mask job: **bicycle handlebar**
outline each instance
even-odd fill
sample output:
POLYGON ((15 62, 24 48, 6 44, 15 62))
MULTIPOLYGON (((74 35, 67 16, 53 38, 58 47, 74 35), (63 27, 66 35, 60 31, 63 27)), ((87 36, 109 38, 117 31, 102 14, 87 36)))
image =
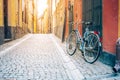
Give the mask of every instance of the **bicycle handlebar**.
POLYGON ((80 22, 68 22, 71 23, 73 26, 74 24, 78 25, 82 24, 89 25, 93 25, 93 23, 89 21, 87 22, 82 21, 80 22))
POLYGON ((90 22, 86 22, 83 24, 88 25, 92 25, 94 23, 90 22))

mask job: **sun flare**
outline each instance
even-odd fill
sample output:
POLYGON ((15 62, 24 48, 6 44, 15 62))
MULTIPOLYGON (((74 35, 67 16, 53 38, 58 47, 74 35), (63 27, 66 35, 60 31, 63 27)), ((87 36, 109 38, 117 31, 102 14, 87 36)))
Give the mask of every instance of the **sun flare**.
POLYGON ((38 16, 42 16, 42 15, 44 11, 48 6, 47 4, 47 0, 37 0, 37 10, 38 16))

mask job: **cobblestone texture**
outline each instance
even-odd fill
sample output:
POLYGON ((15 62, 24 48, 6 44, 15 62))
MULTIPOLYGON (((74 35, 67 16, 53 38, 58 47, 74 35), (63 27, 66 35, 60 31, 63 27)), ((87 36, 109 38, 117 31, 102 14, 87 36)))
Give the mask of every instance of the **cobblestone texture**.
POLYGON ((30 34, 23 36, 23 37, 10 42, 8 42, 2 45, 0 45, 0 51, 6 50, 5 49, 10 47, 11 46, 12 46, 23 39, 31 35, 30 34))
POLYGON ((68 70, 64 67, 64 64, 58 50, 56 46, 53 42, 50 36, 46 35, 34 35, 28 39, 24 41, 20 44, 14 48, 10 50, 4 55, 0 57, 0 79, 11 80, 70 80, 69 75, 67 73, 68 70))
POLYGON ((77 68, 78 70, 79 68, 79 70, 84 77, 85 80, 120 80, 120 74, 119 73, 115 74, 112 69, 113 68, 109 66, 102 63, 98 61, 97 60, 94 64, 90 64, 86 62, 85 62, 80 51, 78 49, 76 52, 73 56, 69 56, 66 51, 66 44, 65 46, 66 42, 62 43, 61 43, 60 39, 58 39, 55 35, 54 37, 59 45, 61 46, 64 51, 66 55, 68 55, 77 68))
POLYGON ((69 56, 66 52, 65 47, 65 43, 61 43, 59 39, 53 35, 51 34, 37 34, 33 35, 28 34, 30 35, 25 36, 22 38, 8 43, 0 46, 0 54, 3 53, 5 54, 0 56, 0 80, 120 80, 120 74, 114 74, 111 67, 105 65, 98 61, 93 64, 86 63, 83 59, 79 51, 72 56, 69 56), (23 40, 22 42, 18 44, 22 39, 23 40), (12 46, 14 46, 15 47, 10 48, 8 48, 12 46), (16 46, 13 45, 17 44, 16 46))

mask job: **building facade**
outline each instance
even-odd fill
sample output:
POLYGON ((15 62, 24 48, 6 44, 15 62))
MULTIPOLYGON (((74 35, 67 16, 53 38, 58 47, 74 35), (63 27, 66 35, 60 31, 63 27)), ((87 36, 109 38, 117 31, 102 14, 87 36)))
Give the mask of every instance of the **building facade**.
POLYGON ((44 27, 43 25, 43 30, 45 34, 49 33, 49 15, 48 10, 47 8, 44 12, 44 13, 43 17, 44 15, 43 23, 44 27))
POLYGON ((103 1, 102 7, 103 5, 102 14, 102 22, 103 22, 102 26, 103 30, 102 29, 103 38, 102 42, 103 46, 103 55, 102 57, 104 61, 102 62, 109 64, 114 65, 116 52, 116 42, 119 36, 118 33, 119 33, 118 18, 118 10, 119 12, 118 5, 118 1, 120 0, 103 0, 102 3, 103 1))
MULTIPOLYGON (((109 65, 114 66, 115 61, 116 47, 116 42, 117 40, 120 36, 120 32, 119 13, 120 9, 118 8, 120 5, 120 1, 118 0, 66 0, 65 4, 66 20, 65 30, 65 34, 64 38, 67 39, 68 35, 70 34, 71 30, 75 28, 75 26, 73 26, 69 23, 72 22, 89 21, 93 22, 93 26, 89 28, 91 29, 89 30, 94 30, 100 32, 100 37, 102 41, 102 52, 100 57, 99 60, 104 63, 109 65)), ((83 34, 85 30, 85 25, 80 25, 79 28, 80 33, 83 34)))
POLYGON ((3 10, 4 12, 3 6, 4 8, 3 1, 4 0, 0 0, 0 9, 1 7, 0 12, 0 44, 3 44, 4 42, 4 15, 3 10))
POLYGON ((48 16, 49 18, 48 17, 48 22, 49 26, 48 31, 50 34, 52 31, 52 0, 48 0, 47 2, 48 6, 48 14, 49 12, 48 16))
MULTIPOLYGON (((33 7, 34 9, 34 4, 33 0, 27 0, 26 5, 26 14, 27 18, 26 16, 27 22, 26 23, 28 28, 28 32, 32 33, 36 32, 34 30, 34 14, 33 7)), ((25 23, 25 22, 24 21, 24 23, 25 23)))
POLYGON ((34 0, 0 0, 0 9, 1 7, 0 14, 0 44, 2 44, 7 41, 16 39, 21 37, 27 33, 30 32, 30 34, 33 30, 32 31, 33 27, 33 3, 32 1, 34 0))
MULTIPOLYGON (((65 19, 66 17, 65 21, 66 19, 65 24, 65 28, 64 35, 65 33, 64 37, 64 41, 65 41, 70 33, 75 27, 75 26, 76 25, 72 26, 72 22, 74 22, 74 23, 82 21, 82 0, 66 0, 65 5, 65 19)), ((83 24, 79 25, 79 31, 82 35, 82 25, 83 24)))
POLYGON ((62 38, 64 25, 65 15, 65 0, 56 0, 58 1, 54 1, 54 3, 52 15, 53 19, 51 20, 53 20, 52 25, 53 23, 53 30, 54 34, 60 38, 61 40, 62 38))
POLYGON ((0 40, 0 44, 2 44, 6 41, 11 40, 13 40, 22 36, 23 36, 24 32, 23 34, 22 23, 22 0, 0 0, 0 9, 1 7, 0 14, 0 25, 2 26, 0 30, 0 34, 1 32, 0 37, 1 35, 0 40))

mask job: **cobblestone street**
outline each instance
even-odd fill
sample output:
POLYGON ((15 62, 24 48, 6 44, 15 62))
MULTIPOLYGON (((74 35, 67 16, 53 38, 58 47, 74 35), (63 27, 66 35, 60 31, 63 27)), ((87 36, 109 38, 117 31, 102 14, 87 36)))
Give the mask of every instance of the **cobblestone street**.
MULTIPOLYGON (((54 43, 55 43, 50 35, 30 35, 26 37, 24 37, 22 42, 16 43, 12 46, 6 50, 6 49, 2 51, 1 52, 2 55, 0 59, 0 79, 21 80, 73 80, 73 76, 72 78, 70 72, 67 68, 67 66, 64 62, 59 51, 54 43)), ((2 50, 2 47, 1 48, 2 50)))
POLYGON ((77 53, 73 56, 71 57, 65 53, 65 44, 60 42, 60 41, 58 38, 51 34, 29 34, 20 39, 14 40, 16 41, 9 42, 0 46, 0 80, 120 80, 120 78, 119 74, 113 74, 112 68, 108 66, 103 64, 98 61, 94 64, 89 64, 85 62, 79 53, 77 53))

